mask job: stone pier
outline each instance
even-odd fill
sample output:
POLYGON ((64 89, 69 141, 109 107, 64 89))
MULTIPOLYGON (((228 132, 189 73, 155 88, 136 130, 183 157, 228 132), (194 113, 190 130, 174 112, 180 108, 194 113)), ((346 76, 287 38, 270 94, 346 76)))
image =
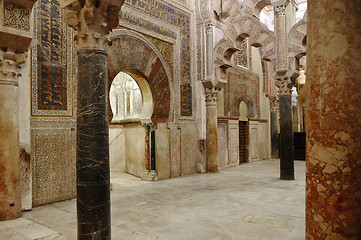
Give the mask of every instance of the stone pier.
POLYGON ((0 220, 7 220, 16 218, 21 215, 20 179, 20 159, 18 107, 18 78, 20 75, 18 72, 19 65, 25 61, 25 54, 18 54, 9 49, 5 51, 0 49, 0 174, 0 220))
POLYGON ((361 13, 360 1, 344 1, 340 0, 330 1, 308 0, 307 66, 307 108, 306 129, 307 133, 306 190, 306 239, 333 239, 352 240, 361 239, 361 107, 361 23, 360 19, 361 13))

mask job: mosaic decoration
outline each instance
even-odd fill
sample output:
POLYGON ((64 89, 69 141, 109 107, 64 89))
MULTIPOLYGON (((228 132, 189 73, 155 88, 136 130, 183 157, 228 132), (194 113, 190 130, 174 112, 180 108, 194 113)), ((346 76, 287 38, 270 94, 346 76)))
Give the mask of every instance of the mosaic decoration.
POLYGON ((143 19, 139 17, 133 15, 129 13, 120 11, 119 15, 121 21, 125 21, 131 24, 150 30, 156 33, 158 33, 164 36, 171 37, 169 38, 176 39, 177 37, 176 33, 168 29, 155 24, 149 21, 143 19))
POLYGON ((29 31, 30 29, 29 19, 30 17, 30 9, 21 7, 8 2, 4 2, 4 26, 29 31))
MULTIPOLYGON (((124 4, 137 9, 144 12, 165 22, 181 28, 180 34, 181 48, 180 50, 181 54, 181 81, 180 85, 181 93, 181 116, 192 116, 192 93, 191 76, 190 53, 190 14, 185 12, 165 3, 155 0, 150 1, 148 0, 126 0, 124 4)), ((148 30, 154 31, 152 28, 148 30)))
POLYGON ((259 86, 258 81, 260 80, 256 76, 243 71, 232 68, 227 71, 228 79, 227 84, 224 89, 224 95, 225 113, 226 117, 229 114, 234 117, 239 117, 239 104, 243 101, 247 104, 248 110, 248 116, 253 117, 259 117, 260 113, 260 109, 258 97, 259 93, 259 86))
MULTIPOLYGON (((141 40, 131 36, 125 35, 117 37, 112 40, 112 45, 108 50, 108 83, 109 91, 113 80, 119 72, 124 72, 130 74, 131 76, 135 73, 143 75, 147 81, 151 89, 154 103, 154 108, 152 118, 153 119, 158 122, 168 119, 170 108, 170 96, 169 81, 164 67, 161 61, 155 52, 141 40)), ((109 119, 113 118, 111 109, 109 112, 109 119)))
POLYGON ((33 61, 33 73, 32 77, 33 87, 33 115, 45 115, 68 116, 72 116, 71 99, 71 32, 66 26, 63 17, 63 11, 57 0, 41 0, 36 4, 34 16, 39 16, 35 19, 34 30, 38 40, 38 46, 32 49, 33 61))

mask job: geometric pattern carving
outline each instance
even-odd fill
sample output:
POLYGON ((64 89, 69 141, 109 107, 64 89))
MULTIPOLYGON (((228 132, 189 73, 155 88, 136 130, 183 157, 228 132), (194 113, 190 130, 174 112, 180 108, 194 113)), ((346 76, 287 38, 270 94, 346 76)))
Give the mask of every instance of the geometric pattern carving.
POLYGON ((15 5, 13 3, 5 2, 4 3, 4 26, 28 31, 30 30, 29 17, 30 19, 30 9, 15 5))

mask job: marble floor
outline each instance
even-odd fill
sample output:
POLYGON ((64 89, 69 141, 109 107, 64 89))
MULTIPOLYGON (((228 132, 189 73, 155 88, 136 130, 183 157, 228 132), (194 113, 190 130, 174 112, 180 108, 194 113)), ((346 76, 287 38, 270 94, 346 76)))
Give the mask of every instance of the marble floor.
MULTIPOLYGON (((280 181, 279 176, 279 160, 266 160, 220 170, 218 174, 197 174, 175 179, 164 180, 156 182, 145 182, 126 174, 112 174, 112 239, 141 240, 145 239, 178 240, 211 240, 215 239, 224 240, 297 240, 305 239, 305 161, 295 161, 296 181, 280 181)), ((23 213, 21 218, 14 220, 0 222, 0 240, 26 240, 31 239, 54 240, 76 239, 76 200, 70 200, 35 208, 31 211, 23 213)))

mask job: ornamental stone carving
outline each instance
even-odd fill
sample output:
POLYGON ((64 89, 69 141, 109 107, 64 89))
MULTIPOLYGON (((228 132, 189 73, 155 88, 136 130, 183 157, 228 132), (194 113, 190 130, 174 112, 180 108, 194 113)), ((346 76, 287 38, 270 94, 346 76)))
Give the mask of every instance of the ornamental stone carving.
POLYGON ((221 89, 218 89, 214 87, 210 88, 205 88, 206 102, 206 106, 216 106, 217 104, 218 98, 218 94, 220 90, 221 89))
POLYGON ((82 1, 74 0, 63 4, 65 12, 65 19, 67 24, 79 33, 75 38, 78 44, 78 49, 91 48, 96 48, 105 49, 105 47, 110 41, 107 35, 111 30, 119 24, 119 11, 125 0, 104 0, 96 1, 90 0, 82 1))
POLYGON ((270 111, 278 111, 279 101, 278 102, 278 97, 276 96, 271 96, 270 99, 270 111))
POLYGON ((285 16, 285 12, 287 5, 285 4, 281 5, 278 5, 274 6, 274 10, 276 15, 276 17, 283 17, 285 16))
POLYGON ((30 29, 29 19, 30 17, 30 9, 15 5, 11 3, 5 1, 4 4, 4 26, 22 30, 29 31, 30 29))
POLYGON ((21 76, 21 75, 18 70, 20 64, 24 63, 27 55, 26 53, 17 53, 11 49, 7 49, 7 51, 0 50, 0 85, 11 85, 18 86, 17 78, 21 76))

